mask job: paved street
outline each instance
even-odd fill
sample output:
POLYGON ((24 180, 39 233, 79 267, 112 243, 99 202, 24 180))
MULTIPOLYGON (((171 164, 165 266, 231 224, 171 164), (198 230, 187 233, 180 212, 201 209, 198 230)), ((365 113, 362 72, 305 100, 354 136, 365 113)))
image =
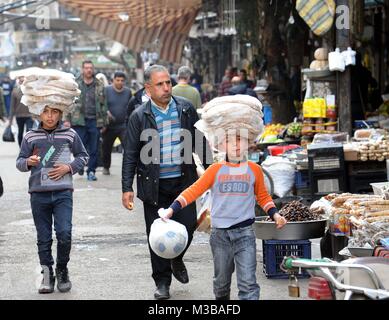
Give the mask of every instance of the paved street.
MULTIPOLYGON (((153 299, 154 284, 151 278, 151 268, 144 224, 142 203, 137 199, 135 203, 135 210, 130 213, 121 206, 121 154, 114 153, 111 176, 102 176, 101 169, 97 172, 98 182, 88 182, 85 176, 74 175, 74 181, 73 242, 69 269, 73 287, 70 293, 62 294, 57 292, 49 295, 38 295, 37 290, 40 280, 40 267, 37 253, 35 228, 33 223, 27 190, 29 173, 21 173, 14 167, 18 151, 17 143, 5 143, 0 140, 0 174, 4 183, 5 193, 0 199, 0 299, 153 299)), ((190 280, 189 284, 184 285, 173 279, 171 290, 172 299, 213 299, 212 284, 213 269, 211 253, 207 234, 196 232, 193 242, 186 255, 185 261, 189 272, 190 280)), ((261 287, 261 299, 289 299, 287 287, 288 280, 272 280, 265 277, 262 271, 262 254, 261 241, 257 240, 258 280, 261 287)), ((312 257, 319 257, 318 239, 312 242, 312 257)), ((306 297, 306 288, 307 280, 300 280, 302 297, 306 297)), ((232 298, 237 299, 236 281, 234 277, 232 288, 232 298)), ((5 125, 0 122, 0 136, 5 125)), ((52 248, 55 256, 55 241, 52 248)))

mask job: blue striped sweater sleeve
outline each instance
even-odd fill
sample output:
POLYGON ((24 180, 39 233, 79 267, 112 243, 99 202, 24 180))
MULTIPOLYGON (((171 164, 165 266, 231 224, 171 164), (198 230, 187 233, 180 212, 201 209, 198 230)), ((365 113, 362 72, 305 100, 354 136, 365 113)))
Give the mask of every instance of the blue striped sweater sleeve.
POLYGON ((21 144, 21 148, 18 157, 16 161, 16 166, 19 171, 24 172, 28 172, 31 168, 28 167, 27 162, 28 158, 32 155, 32 151, 31 147, 28 143, 25 137, 24 137, 21 144))

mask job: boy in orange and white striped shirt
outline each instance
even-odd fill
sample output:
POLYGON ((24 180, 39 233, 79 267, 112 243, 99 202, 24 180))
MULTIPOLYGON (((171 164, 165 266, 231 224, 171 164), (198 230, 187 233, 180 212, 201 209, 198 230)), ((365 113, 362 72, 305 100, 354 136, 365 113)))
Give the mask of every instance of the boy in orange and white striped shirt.
POLYGON ((259 287, 256 281, 256 239, 252 225, 255 221, 255 201, 259 204, 275 222, 278 228, 284 227, 286 219, 280 215, 271 197, 265 188, 263 175, 261 167, 255 163, 246 160, 248 141, 236 135, 233 140, 229 137, 226 141, 227 161, 211 165, 195 183, 181 193, 169 208, 164 211, 164 218, 169 218, 174 214, 179 214, 180 210, 193 202, 209 189, 211 189, 212 202, 211 215, 211 231, 210 242, 214 263, 214 293, 217 300, 229 299, 230 295, 231 276, 236 266, 237 272, 237 281, 239 292, 239 299, 246 300, 259 300, 259 287))

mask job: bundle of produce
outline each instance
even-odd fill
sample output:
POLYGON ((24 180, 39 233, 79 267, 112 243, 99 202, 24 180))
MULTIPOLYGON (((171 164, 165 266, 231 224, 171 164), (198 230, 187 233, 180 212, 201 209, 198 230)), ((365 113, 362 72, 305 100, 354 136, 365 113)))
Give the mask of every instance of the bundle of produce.
POLYGON ((278 138, 278 135, 281 134, 285 127, 284 125, 280 124, 270 124, 265 126, 264 130, 260 137, 260 142, 265 143, 272 143, 283 142, 283 140, 278 138))
POLYGON ((289 124, 288 123, 287 130, 287 136, 297 138, 301 137, 302 131, 303 124, 298 122, 293 122, 289 124))
POLYGON ((224 141, 225 138, 230 134, 234 135, 238 134, 247 138, 250 144, 263 132, 263 122, 262 103, 257 99, 247 95, 236 95, 232 96, 226 96, 214 98, 203 107, 202 118, 196 125, 198 129, 203 131, 208 139, 215 148, 218 148, 218 144, 224 141))
POLYGON ((335 207, 342 207, 345 203, 346 201, 350 201, 355 200, 356 202, 363 201, 378 200, 382 200, 382 197, 378 195, 357 194, 355 194, 347 193, 344 193, 340 194, 330 194, 324 198, 331 201, 331 204, 335 207))
POLYGON ((65 113, 70 112, 74 102, 74 99, 80 95, 80 91, 76 82, 72 74, 50 69, 38 69, 32 74, 28 74, 25 76, 25 80, 21 88, 23 95, 21 102, 29 107, 31 113, 39 115, 43 110, 47 106, 58 109, 65 113))
POLYGON ((382 196, 378 195, 356 194, 345 193, 338 195, 331 194, 325 197, 331 201, 332 209, 332 216, 346 215, 354 225, 359 225, 362 223, 385 222, 389 222, 389 200, 384 200, 382 196))

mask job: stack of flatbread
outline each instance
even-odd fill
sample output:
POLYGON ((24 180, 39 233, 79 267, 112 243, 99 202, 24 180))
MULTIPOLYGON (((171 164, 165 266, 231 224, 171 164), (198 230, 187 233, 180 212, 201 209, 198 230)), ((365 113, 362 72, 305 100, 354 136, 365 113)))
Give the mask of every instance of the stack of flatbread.
POLYGON ((223 141, 224 138, 230 134, 238 134, 248 139, 250 144, 263 132, 263 122, 262 103, 257 99, 247 95, 234 95, 232 96, 228 96, 218 97, 213 99, 204 106, 201 117, 202 119, 195 125, 199 130, 204 132, 205 135, 212 144, 217 148, 217 144, 223 141))
POLYGON ((75 80, 73 74, 63 72, 51 69, 38 69, 32 74, 26 74, 24 82, 21 88, 23 95, 21 101, 24 104, 29 107, 29 111, 34 114, 40 115, 46 106, 58 109, 65 113, 71 112, 75 98, 79 96, 81 92, 78 88, 78 85, 75 80))

